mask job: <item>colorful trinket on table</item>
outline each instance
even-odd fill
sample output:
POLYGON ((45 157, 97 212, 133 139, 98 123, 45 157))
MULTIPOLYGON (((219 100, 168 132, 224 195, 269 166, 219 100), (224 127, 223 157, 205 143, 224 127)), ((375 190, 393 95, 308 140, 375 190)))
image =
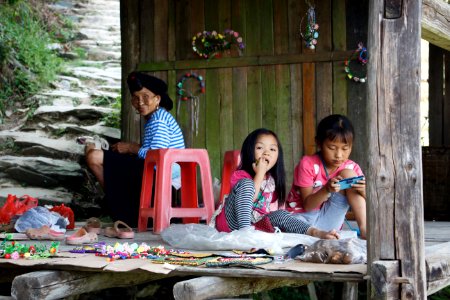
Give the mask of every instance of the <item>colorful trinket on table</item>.
MULTIPOLYGON (((199 87, 199 92, 203 94, 205 93, 205 83, 203 77, 193 72, 187 73, 181 77, 177 84, 177 92, 178 100, 184 101, 191 100, 191 119, 193 120, 192 125, 192 131, 198 135, 199 106, 200 104, 199 97, 193 92, 188 90, 185 85, 188 79, 194 79, 198 81, 199 87)), ((177 108, 177 120, 179 115, 181 105, 180 101, 178 101, 177 108)))
POLYGON ((21 258, 30 259, 48 258, 54 256, 58 253, 59 245, 60 243, 57 241, 51 243, 50 248, 43 244, 37 245, 29 245, 18 243, 14 241, 10 241, 13 236, 7 234, 4 240, 0 245, 0 258, 17 260, 21 258))
POLYGON ((364 46, 362 42, 358 42, 358 47, 352 54, 344 63, 345 67, 344 68, 347 78, 356 82, 363 83, 367 82, 367 72, 365 69, 368 62, 367 50, 364 46), (355 71, 358 66, 361 71, 355 71), (353 69, 351 68, 353 64, 353 69))
POLYGON ((315 49, 319 35, 318 28, 319 30, 319 26, 316 22, 316 15, 314 6, 312 6, 308 1, 307 3, 309 7, 308 10, 306 14, 306 19, 304 31, 303 28, 303 24, 305 17, 302 17, 300 24, 300 34, 302 38, 305 42, 305 46, 310 49, 315 49))

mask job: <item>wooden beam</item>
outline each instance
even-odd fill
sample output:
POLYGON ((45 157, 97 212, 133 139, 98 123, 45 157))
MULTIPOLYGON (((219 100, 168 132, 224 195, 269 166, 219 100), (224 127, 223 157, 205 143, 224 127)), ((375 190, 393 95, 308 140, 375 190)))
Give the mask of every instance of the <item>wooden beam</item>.
POLYGON ((433 44, 442 48, 450 51, 450 4, 446 3, 441 0, 422 0, 422 17, 421 22, 422 34, 422 38, 433 44))
POLYGON ((170 70, 206 69, 219 68, 229 68, 255 66, 264 66, 286 64, 294 64, 308 62, 333 62, 346 60, 352 53, 352 51, 334 51, 332 52, 311 53, 305 54, 287 54, 272 56, 257 56, 235 57, 224 58, 207 60, 203 59, 198 59, 152 62, 143 62, 138 64, 138 70, 148 72, 170 70))
POLYGON ((189 280, 178 282, 174 285, 173 291, 175 300, 194 300, 213 299, 225 297, 231 297, 262 292, 286 286, 301 286, 307 284, 309 281, 290 279, 242 278, 226 278, 207 276, 205 277, 200 277, 189 280))
POLYGON ((140 284, 146 282, 165 278, 168 276, 144 271, 132 274, 128 272, 102 272, 98 273, 90 272, 47 271, 37 271, 18 276, 12 281, 11 294, 15 299, 58 299, 89 292, 116 287, 121 287, 140 284))
POLYGON ((426 248, 426 260, 427 288, 427 295, 430 295, 449 285, 450 285, 450 242, 433 245, 426 248))
MULTIPOLYGON (((421 148, 420 141, 420 34, 421 0, 391 2, 400 6, 402 13, 398 19, 385 19, 385 1, 381 0, 370 1, 368 40, 370 59, 368 66, 367 98, 368 124, 368 166, 367 176, 368 230, 368 271, 373 281, 378 272, 377 261, 398 261, 400 290, 397 296, 402 299, 426 299, 426 280, 424 246, 424 231, 421 148)), ((380 285, 376 291, 373 285, 369 295, 377 291, 390 290, 380 285)), ((390 6, 391 11, 397 11, 390 6)))

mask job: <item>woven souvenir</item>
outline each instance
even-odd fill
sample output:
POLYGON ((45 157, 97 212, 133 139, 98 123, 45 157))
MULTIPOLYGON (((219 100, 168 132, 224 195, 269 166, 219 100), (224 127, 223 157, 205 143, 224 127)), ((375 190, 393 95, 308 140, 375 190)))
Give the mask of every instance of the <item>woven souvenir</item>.
POLYGON ((207 262, 213 258, 209 257, 203 258, 185 258, 170 256, 166 256, 168 257, 163 257, 156 259, 152 259, 153 264, 154 263, 163 264, 165 263, 177 265, 198 266, 203 265, 207 262))
POLYGON ((199 253, 183 252, 179 252, 171 251, 168 253, 172 256, 188 258, 202 258, 214 256, 212 253, 199 253))
POLYGON ((266 264, 272 262, 272 258, 266 257, 240 257, 236 258, 226 257, 228 258, 222 257, 218 257, 210 260, 205 263, 206 267, 216 267, 227 266, 248 265, 257 265, 266 264))

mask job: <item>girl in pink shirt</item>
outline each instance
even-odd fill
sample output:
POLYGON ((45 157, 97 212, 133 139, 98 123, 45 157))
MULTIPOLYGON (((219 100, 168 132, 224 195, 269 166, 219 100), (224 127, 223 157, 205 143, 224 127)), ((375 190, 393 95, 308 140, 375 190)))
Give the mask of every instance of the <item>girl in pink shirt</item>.
POLYGON ((309 156, 304 156, 294 170, 294 180, 287 199, 287 209, 295 214, 298 219, 307 222, 320 229, 324 230, 339 229, 343 224, 346 212, 351 207, 359 227, 361 238, 366 238, 366 207, 365 180, 360 180, 349 189, 341 190, 338 181, 345 178, 363 175, 360 165, 349 159, 354 138, 354 129, 349 119, 341 115, 330 115, 319 122, 316 138, 316 143, 319 150, 316 154, 309 156))
POLYGON ((327 231, 318 230, 307 223, 295 218, 288 211, 276 209, 284 205, 285 189, 285 177, 283 155, 281 145, 275 133, 269 130, 261 128, 254 131, 245 139, 241 151, 241 164, 231 177, 231 183, 232 189, 225 201, 221 210, 216 219, 216 228, 220 231, 229 232, 251 226, 266 231, 272 231, 274 227, 278 227, 281 231, 305 234, 326 239, 335 239, 339 237, 335 230, 327 231))

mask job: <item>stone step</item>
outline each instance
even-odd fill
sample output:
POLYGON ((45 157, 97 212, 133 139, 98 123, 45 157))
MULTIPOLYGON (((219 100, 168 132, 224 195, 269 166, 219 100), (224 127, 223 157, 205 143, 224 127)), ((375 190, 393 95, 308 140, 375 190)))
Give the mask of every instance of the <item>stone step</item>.
POLYGON ((37 156, 40 152, 45 152, 55 158, 62 158, 69 159, 80 162, 81 156, 84 156, 84 146, 78 145, 74 139, 68 140, 64 138, 54 139, 48 138, 44 133, 38 132, 29 132, 7 131, 0 131, 0 143, 6 143, 7 139, 12 139, 15 145, 24 151, 28 149, 27 155, 32 155, 37 156), (33 149, 38 152, 32 152, 33 149))
POLYGON ((8 187, 0 189, 0 197, 2 205, 9 194, 18 196, 19 197, 27 195, 37 198, 39 205, 52 204, 56 205, 63 204, 71 204, 74 195, 63 188, 53 189, 48 189, 36 187, 26 187, 16 186, 14 187, 8 187))

